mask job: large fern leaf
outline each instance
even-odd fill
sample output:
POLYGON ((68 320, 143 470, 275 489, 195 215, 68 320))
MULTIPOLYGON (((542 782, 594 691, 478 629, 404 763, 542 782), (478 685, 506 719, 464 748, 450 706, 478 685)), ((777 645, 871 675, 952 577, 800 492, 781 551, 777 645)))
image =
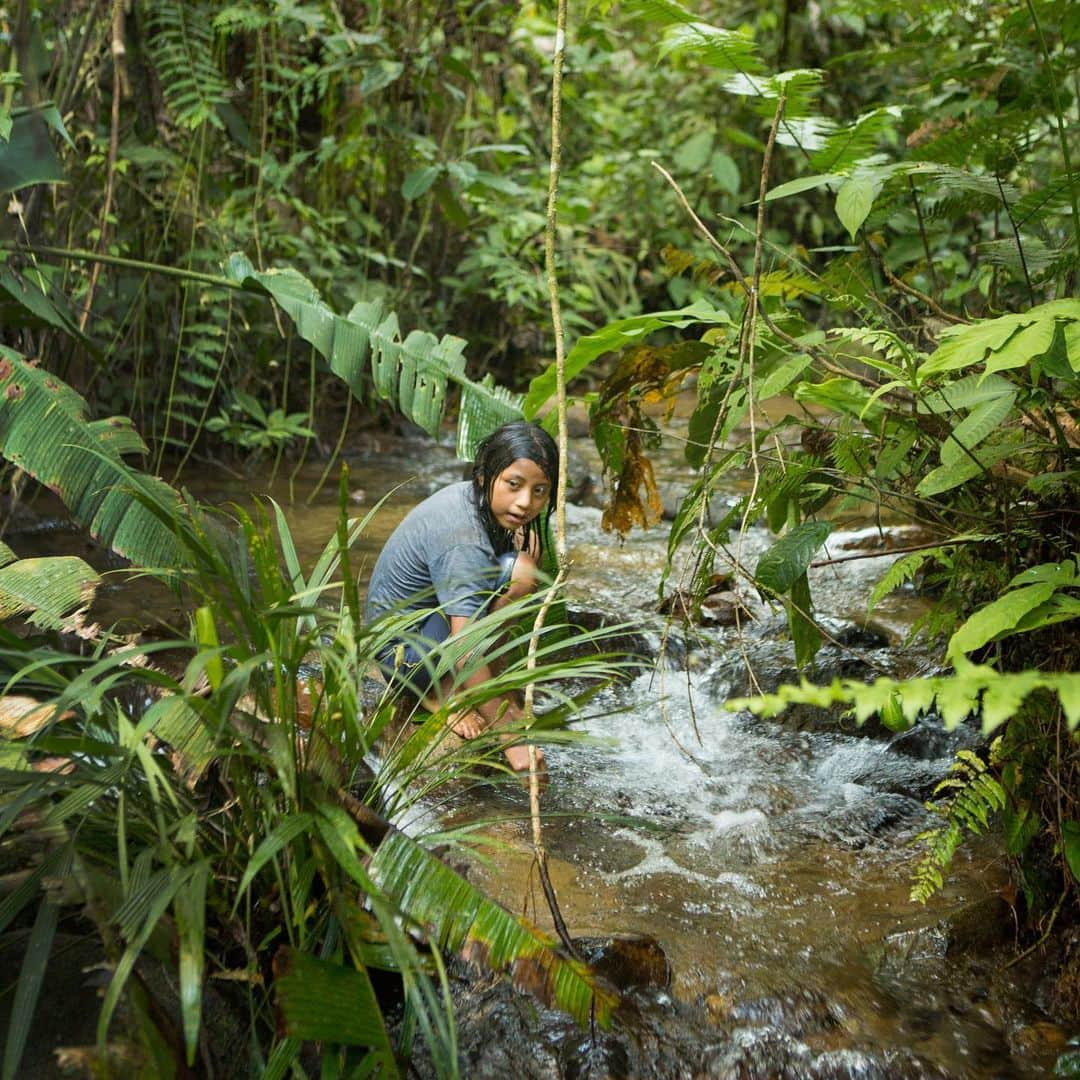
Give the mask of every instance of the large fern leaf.
POLYGON ((357 303, 345 318, 333 312, 308 280, 292 268, 257 271, 243 254, 233 254, 226 269, 231 279, 269 294, 295 323, 299 335, 316 349, 356 396, 362 398, 369 378, 376 394, 395 405, 405 415, 433 436, 439 431, 445 410, 449 382, 462 388, 457 445, 459 456, 471 459, 480 440, 502 424, 522 417, 522 398, 494 385, 489 377, 478 383, 465 376, 464 340, 448 334, 439 339, 429 332, 413 330, 403 340, 396 313, 384 314, 380 303, 357 303))
POLYGON ((229 89, 213 58, 210 14, 200 5, 187 0, 155 0, 151 8, 151 33, 148 44, 170 113, 178 126, 195 131, 207 121, 219 129, 225 126, 218 113, 218 107, 229 99, 229 89))
POLYGON ((57 493, 75 519, 103 544, 143 566, 176 567, 185 562, 178 541, 165 521, 178 505, 177 493, 164 482, 127 466, 120 454, 145 449, 126 417, 94 422, 85 418, 86 404, 80 395, 53 375, 34 366, 14 351, 0 346, 0 452, 8 460, 57 493), (153 514, 140 499, 152 501, 163 513, 153 514))
POLYGON ((493 972, 511 971, 516 984, 569 1013, 583 1026, 594 1020, 606 1028, 618 999, 598 983, 586 966, 558 954, 557 943, 523 920, 516 918, 404 834, 389 832, 373 855, 369 872, 404 913, 428 929, 440 947, 460 953, 493 972))

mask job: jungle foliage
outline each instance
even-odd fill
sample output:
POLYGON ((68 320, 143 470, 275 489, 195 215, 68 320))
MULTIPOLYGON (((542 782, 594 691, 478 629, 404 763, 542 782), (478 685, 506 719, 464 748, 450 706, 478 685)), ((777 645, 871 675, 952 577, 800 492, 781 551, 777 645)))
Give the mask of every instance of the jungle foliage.
MULTIPOLYGON (((72 876, 99 920, 150 1060, 191 1059, 198 1045, 200 943, 228 928, 258 1021, 268 1018, 263 915, 250 887, 264 873, 291 915, 278 971, 286 1022, 268 1070, 298 1053, 297 1038, 323 1038, 302 987, 370 1002, 369 966, 401 971, 413 1023, 452 1072, 454 1029, 439 996, 437 954, 420 951, 394 927, 437 916, 444 870, 404 843, 385 856, 387 874, 415 875, 432 889, 416 913, 359 857, 369 853, 338 767, 300 759, 300 656, 311 647, 330 671, 315 725, 362 744, 353 664, 364 643, 347 591, 331 616, 315 602, 334 559, 347 559, 350 524, 312 581, 297 567, 277 518, 272 529, 242 516, 223 531, 151 473, 180 470, 192 455, 333 453, 358 412, 402 414, 432 432, 456 410, 460 453, 503 417, 539 415, 554 390, 542 273, 551 19, 544 5, 243 0, 229 5, 173 0, 0 5, 8 58, 0 104, 0 190, 11 194, 0 266, 0 428, 6 461, 59 493, 75 517, 109 547, 235 595, 195 601, 181 675, 133 671, 105 638, 81 658, 3 630, 9 695, 22 701, 3 752, 12 797, 2 827, 33 804, 50 827, 47 858, 1 907, 7 922, 36 905, 28 954, 40 965, 59 918, 59 900, 42 886, 72 876), (135 958, 178 956, 185 1020, 178 1049, 162 1049, 135 958), (197 785, 246 777, 237 810, 211 824, 197 813, 197 785), (114 699, 129 680, 161 685, 149 717, 128 716, 114 699), (233 716, 294 718, 274 736, 233 716), (101 865, 119 865, 119 881, 101 883, 101 865)), ((882 517, 923 523, 928 546, 897 560, 875 595, 913 583, 938 601, 924 630, 942 642, 946 666, 922 680, 791 687, 747 705, 773 712, 791 701, 842 702, 899 727, 936 708, 949 724, 974 716, 996 737, 992 752, 962 760, 942 791, 943 828, 930 837, 914 891, 933 890, 964 833, 999 823, 1013 859, 1033 938, 1076 916, 1080 898, 1080 178, 1075 160, 1080 17, 1066 2, 585 5, 571 16, 558 259, 565 321, 575 339, 567 371, 578 378, 613 494, 604 522, 619 531, 659 519, 659 494, 647 455, 660 436, 651 406, 693 391, 687 460, 699 471, 671 526, 670 552, 689 547, 692 596, 707 589, 719 557, 786 610, 796 659, 811 678, 820 633, 807 574, 836 521, 868 506, 882 517), (777 535, 756 566, 742 566, 738 536, 763 520, 777 535), (744 498, 715 517, 711 505, 734 476, 749 481, 744 498)), ((0 605, 78 635, 78 597, 94 573, 76 564, 34 567, 0 552, 0 605)), ((376 1007, 345 1037, 389 1069, 394 1053, 376 1007)), ((581 1014, 591 992, 570 967, 546 967, 556 998, 581 1014)), ((506 958, 546 947, 499 922, 491 953, 506 958)), ((15 997, 20 1025, 41 972, 31 963, 15 997)), ((431 937, 459 948, 467 928, 443 925, 431 937)))

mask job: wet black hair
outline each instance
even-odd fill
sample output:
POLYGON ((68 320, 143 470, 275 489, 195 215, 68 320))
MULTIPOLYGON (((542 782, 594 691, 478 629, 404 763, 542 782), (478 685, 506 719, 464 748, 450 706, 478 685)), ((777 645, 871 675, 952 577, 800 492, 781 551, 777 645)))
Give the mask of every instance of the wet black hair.
MULTIPOLYGON (((516 421, 504 425, 488 436, 479 444, 472 470, 472 484, 481 522, 498 555, 514 549, 513 533, 498 524, 490 508, 491 495, 496 478, 515 461, 522 458, 530 460, 542 470, 550 483, 553 495, 558 482, 559 462, 558 448, 550 435, 534 422, 516 421)), ((551 515, 554 501, 552 497, 544 511, 524 527, 524 545, 527 549, 535 536, 538 551, 543 549, 544 526, 551 515)))

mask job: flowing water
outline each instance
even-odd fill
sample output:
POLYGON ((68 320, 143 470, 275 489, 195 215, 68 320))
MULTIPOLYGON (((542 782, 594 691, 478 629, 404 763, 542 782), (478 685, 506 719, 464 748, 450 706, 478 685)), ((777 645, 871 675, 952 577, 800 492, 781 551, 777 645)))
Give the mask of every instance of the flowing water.
MULTIPOLYGON (((488 1005, 478 1015, 474 1042, 462 1035, 468 1076, 496 1076, 511 1068, 525 1076, 1044 1076, 1046 1055, 1023 1056, 1016 1037, 1040 1017, 1008 980, 994 974, 986 957, 1003 914, 999 895, 1006 873, 978 844, 960 854, 945 890, 924 908, 908 901, 916 835, 933 822, 922 804, 971 732, 947 735, 926 724, 913 734, 870 737, 806 714, 771 722, 723 708, 726 697, 795 677, 782 616, 749 595, 739 628, 689 629, 657 615, 656 592, 666 550, 666 528, 634 532, 622 542, 601 530, 594 507, 569 508, 572 567, 569 606, 633 622, 637 636, 661 656, 655 666, 590 701, 583 727, 597 742, 551 749, 544 835, 563 915, 575 936, 646 933, 658 939, 671 964, 671 984, 639 993, 640 1025, 665 1034, 607 1053, 597 1071, 579 1037, 551 1014, 499 1028, 488 1005), (524 1041, 514 1057, 490 1058, 499 1041, 524 1041)), ((913 595, 887 599, 868 628, 862 624, 868 592, 894 555, 844 560, 811 572, 816 605, 833 639, 823 650, 818 676, 913 673, 925 659, 900 644, 921 607, 913 595)), ((352 461, 352 496, 358 511, 391 494, 361 541, 358 563, 370 562, 407 508, 463 472, 448 447, 369 436, 352 461)), ((472 865, 471 878, 508 906, 551 926, 530 867, 526 799, 517 788, 491 787, 458 800, 449 817, 453 823, 491 819, 485 834, 501 844, 493 860, 472 865)), ((314 484, 315 469, 297 475, 294 503, 284 478, 266 489, 284 505, 301 555, 310 560, 333 534, 338 500, 334 482, 308 505, 300 496, 314 484)), ((886 532, 858 521, 833 533, 829 555, 854 554, 885 539, 901 546, 910 539, 899 526, 886 532)), ((193 486, 197 495, 215 502, 238 501, 259 484, 202 477, 193 486)), ((674 454, 659 460, 661 489, 684 490, 690 476, 674 454)), ((741 540, 740 556, 751 567, 768 538, 756 527, 741 540)), ((597 469, 587 446, 576 446, 570 474, 597 469)))

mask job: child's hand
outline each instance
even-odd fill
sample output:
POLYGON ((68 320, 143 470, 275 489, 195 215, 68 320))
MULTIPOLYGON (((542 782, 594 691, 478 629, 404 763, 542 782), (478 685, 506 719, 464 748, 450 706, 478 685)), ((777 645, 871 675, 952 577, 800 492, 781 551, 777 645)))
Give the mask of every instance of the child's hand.
POLYGON ((508 600, 515 600, 527 595, 535 589, 537 584, 537 562, 533 555, 525 551, 520 551, 517 556, 512 568, 510 581, 504 594, 508 600))

